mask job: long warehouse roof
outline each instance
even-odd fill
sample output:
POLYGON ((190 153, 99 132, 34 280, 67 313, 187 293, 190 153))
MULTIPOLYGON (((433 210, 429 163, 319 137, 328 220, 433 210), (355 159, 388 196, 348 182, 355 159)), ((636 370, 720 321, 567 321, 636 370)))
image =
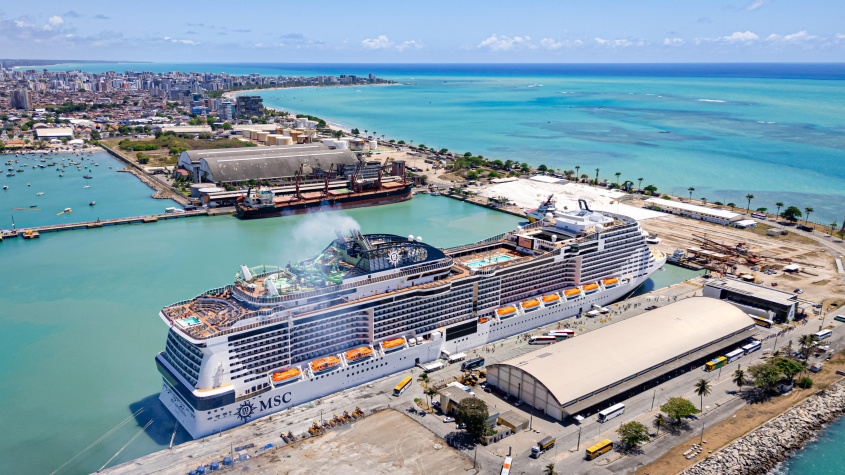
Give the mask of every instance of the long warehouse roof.
POLYGON ((652 311, 610 325, 506 361, 498 364, 515 367, 529 374, 546 387, 559 403, 563 405, 623 380, 629 377, 753 325, 753 321, 737 307, 718 299, 703 297, 693 297, 673 303, 652 311))
POLYGON ((200 161, 211 174, 214 181, 226 182, 287 177, 292 176, 301 169, 308 175, 317 169, 328 171, 338 165, 353 166, 359 163, 353 152, 345 149, 339 150, 327 150, 323 144, 322 148, 292 148, 296 146, 272 147, 260 147, 250 148, 254 153, 245 153, 241 151, 227 154, 219 150, 201 156, 200 161))

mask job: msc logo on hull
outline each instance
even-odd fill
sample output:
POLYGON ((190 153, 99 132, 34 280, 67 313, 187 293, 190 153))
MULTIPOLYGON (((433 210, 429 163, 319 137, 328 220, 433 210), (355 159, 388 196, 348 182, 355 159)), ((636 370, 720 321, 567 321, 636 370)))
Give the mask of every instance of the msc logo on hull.
POLYGON ((256 412, 261 412, 290 402, 292 398, 292 392, 287 392, 280 396, 275 396, 265 401, 259 401, 259 406, 257 407, 249 400, 242 403, 237 412, 237 417, 245 422, 256 412))

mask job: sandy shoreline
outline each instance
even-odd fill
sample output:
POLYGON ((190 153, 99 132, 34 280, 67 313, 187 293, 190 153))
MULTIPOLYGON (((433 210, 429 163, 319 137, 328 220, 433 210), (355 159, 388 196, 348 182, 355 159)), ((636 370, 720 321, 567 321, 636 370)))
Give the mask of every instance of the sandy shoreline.
MULTIPOLYGON (((241 90, 224 92, 222 96, 231 99, 238 95, 238 94, 280 90, 293 89, 304 89, 309 88, 313 89, 332 88, 357 87, 393 86, 407 85, 403 83, 382 83, 378 84, 341 84, 329 86, 292 86, 241 90)), ((267 107, 268 109, 278 110, 278 109, 267 107)))

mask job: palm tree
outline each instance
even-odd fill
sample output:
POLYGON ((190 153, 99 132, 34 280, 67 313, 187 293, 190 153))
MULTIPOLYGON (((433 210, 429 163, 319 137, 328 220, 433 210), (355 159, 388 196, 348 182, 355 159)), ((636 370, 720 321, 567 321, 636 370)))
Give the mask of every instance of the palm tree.
POLYGON ((369 130, 365 129, 365 136, 368 137, 369 137, 368 135, 368 131, 369 130))
POLYGON ((805 226, 808 222, 809 216, 815 210, 811 207, 805 207, 804 212, 805 210, 806 215, 805 216, 805 226))
POLYGON ((747 210, 750 214, 750 201, 754 199, 754 195, 752 194, 748 194, 744 197, 747 199, 747 210))
POLYGON ((575 166, 576 176, 578 175, 580 168, 580 166, 575 166))
POLYGON ((818 337, 814 334, 808 334, 800 337, 799 342, 802 347, 802 353, 805 359, 808 357, 810 350, 815 344, 818 340, 818 337))
POLYGON ((733 381, 738 387, 741 395, 742 391, 742 387, 746 382, 745 375, 744 371, 738 368, 734 373, 733 377, 733 381))
POLYGON ((779 211, 784 205, 784 203, 782 202, 776 202, 775 204, 777 208, 776 215, 779 215, 779 211))
POLYGON ((644 178, 640 177, 641 178, 637 178, 638 182, 638 189, 642 189, 641 186, 641 184, 644 178))
POLYGON ((689 198, 691 202, 692 193, 695 191, 695 188, 691 186, 686 190, 689 192, 690 198, 689 198))
POLYGON ((838 224, 837 222, 833 222, 829 224, 830 230, 830 234, 832 237, 832 235, 836 228, 837 228, 838 224))
POLYGON ((656 417, 655 416, 654 425, 656 426, 657 430, 655 437, 659 436, 659 432, 660 428, 666 424, 666 421, 662 413, 658 413, 656 417))
POLYGON ((707 202, 707 198, 703 197, 701 198, 700 199, 700 200, 703 204, 704 205, 706 206, 707 202))
POLYGON ((431 387, 427 387, 429 388, 426 388, 425 392, 428 397, 429 401, 429 408, 431 408, 431 398, 432 398, 437 394, 437 390, 431 387))
POLYGON ((555 465, 553 462, 549 462, 545 467, 543 471, 543 475, 558 475, 558 472, 555 471, 555 465))
POLYGON ((598 168, 595 169, 596 173, 596 177, 595 181, 596 185, 598 184, 599 174, 600 169, 598 168))
POLYGON ((700 408, 703 413, 703 397, 711 394, 711 388, 708 381, 704 379, 699 379, 699 381, 695 383, 694 387, 695 393, 701 397, 701 406, 700 408))
POLYGON ((616 183, 618 187, 619 184, 619 177, 621 176, 621 172, 617 172, 615 173, 616 179, 616 183))

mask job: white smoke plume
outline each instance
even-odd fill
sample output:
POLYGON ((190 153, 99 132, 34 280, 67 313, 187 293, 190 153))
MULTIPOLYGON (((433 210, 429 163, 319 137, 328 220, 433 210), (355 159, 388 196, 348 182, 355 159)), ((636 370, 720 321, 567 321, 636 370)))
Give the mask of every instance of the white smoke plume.
POLYGON ((306 215, 303 220, 296 224, 292 231, 294 240, 293 247, 298 250, 297 254, 303 258, 310 257, 324 248, 337 237, 336 231, 346 234, 351 230, 360 230, 360 224, 354 219, 348 215, 332 212, 314 212, 306 215))

